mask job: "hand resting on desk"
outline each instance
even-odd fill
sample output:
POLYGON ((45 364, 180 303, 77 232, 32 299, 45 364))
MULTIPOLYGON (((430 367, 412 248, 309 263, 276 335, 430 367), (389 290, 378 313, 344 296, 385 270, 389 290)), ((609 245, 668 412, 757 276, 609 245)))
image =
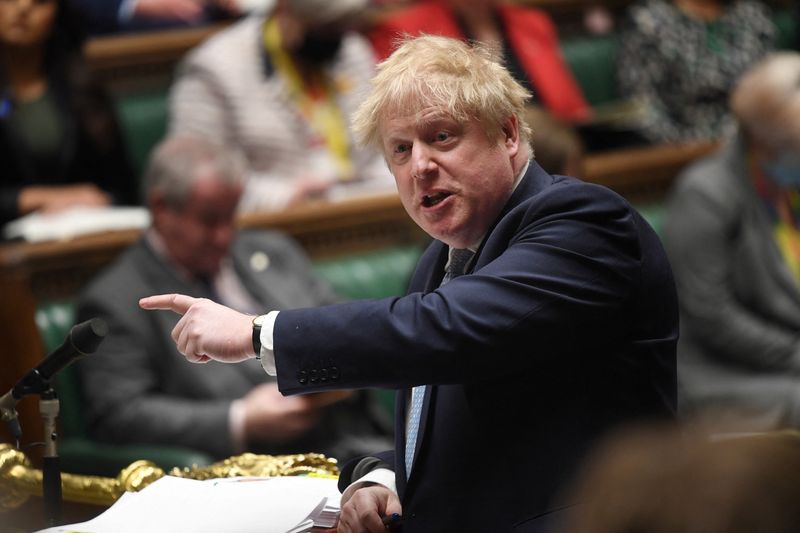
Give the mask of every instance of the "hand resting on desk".
POLYGON ((341 510, 336 533, 347 533, 368 531, 374 533, 386 532, 389 527, 381 518, 385 516, 390 516, 396 512, 399 516, 402 512, 402 506, 396 493, 381 485, 374 484, 364 486, 353 491, 347 490, 343 495, 341 502, 341 510))

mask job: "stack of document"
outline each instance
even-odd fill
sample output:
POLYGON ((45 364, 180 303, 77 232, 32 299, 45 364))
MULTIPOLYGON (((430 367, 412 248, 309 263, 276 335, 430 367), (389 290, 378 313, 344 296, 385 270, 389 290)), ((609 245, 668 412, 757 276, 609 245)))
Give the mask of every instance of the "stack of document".
POLYGON ((20 238, 29 242, 36 242, 52 240, 66 240, 82 235, 118 230, 141 229, 148 227, 150 220, 150 215, 145 207, 98 207, 78 206, 54 213, 31 213, 8 223, 3 228, 3 236, 7 239, 15 239, 20 238))
POLYGON ((315 528, 334 528, 338 522, 340 496, 335 479, 298 476, 276 477, 248 477, 224 478, 201 481, 165 476, 137 493, 126 493, 112 506, 96 518, 86 522, 48 528, 40 533, 65 533, 69 532, 92 533, 162 532, 177 533, 218 533, 222 531, 234 531, 238 533, 299 533, 311 531, 315 528))
POLYGON ((298 533, 309 532, 316 528, 324 528, 322 529, 334 528, 337 524, 340 511, 339 503, 340 499, 338 493, 333 497, 324 497, 319 503, 304 520, 297 524, 297 526, 287 531, 287 533, 298 533))

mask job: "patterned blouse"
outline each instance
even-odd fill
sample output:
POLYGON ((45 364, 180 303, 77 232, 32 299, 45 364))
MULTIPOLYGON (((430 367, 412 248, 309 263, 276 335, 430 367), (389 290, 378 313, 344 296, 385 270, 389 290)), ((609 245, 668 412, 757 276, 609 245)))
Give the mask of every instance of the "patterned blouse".
POLYGON ((675 142, 716 138, 727 130, 732 120, 728 110, 728 95, 734 83, 743 72, 775 47, 777 31, 772 21, 770 8, 754 0, 735 0, 729 3, 721 17, 713 21, 703 21, 688 15, 668 0, 642 0, 630 7, 621 28, 617 73, 621 93, 625 96, 636 98, 642 106, 640 132, 651 142, 675 142))

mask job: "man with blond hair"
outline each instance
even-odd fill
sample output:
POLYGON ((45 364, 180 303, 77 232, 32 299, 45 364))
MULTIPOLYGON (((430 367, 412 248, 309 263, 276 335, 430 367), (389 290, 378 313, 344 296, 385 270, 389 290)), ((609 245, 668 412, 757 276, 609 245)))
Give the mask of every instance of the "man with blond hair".
POLYGON ((424 36, 404 42, 382 65, 354 120, 362 141, 380 147, 394 176, 402 202, 412 219, 434 239, 420 260, 406 296, 251 316, 180 294, 161 294, 141 300, 144 309, 169 309, 184 315, 172 333, 179 349, 191 362, 239 362, 258 356, 267 373, 276 373, 283 394, 372 386, 398 388, 395 450, 347 463, 339 481, 344 493, 338 532, 383 531, 388 524, 403 522, 403 531, 542 531, 558 517, 557 496, 594 441, 610 429, 641 419, 673 417, 675 406, 675 346, 677 338, 677 303, 669 265, 656 233, 623 198, 603 187, 544 172, 532 158, 528 128, 522 117, 528 94, 486 48, 443 37, 424 36))

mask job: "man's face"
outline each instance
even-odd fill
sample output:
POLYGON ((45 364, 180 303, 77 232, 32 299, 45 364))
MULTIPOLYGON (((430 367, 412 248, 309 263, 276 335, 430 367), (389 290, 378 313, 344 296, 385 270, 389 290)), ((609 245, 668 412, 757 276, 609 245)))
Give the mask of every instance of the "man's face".
POLYGON ((171 256, 188 271, 197 276, 211 276, 218 272, 222 260, 228 252, 235 232, 235 218, 236 208, 242 191, 241 187, 222 183, 215 179, 203 178, 195 183, 184 207, 176 209, 157 200, 153 201, 153 211, 154 223, 165 243, 171 256))
POLYGON ((481 123, 474 119, 462 124, 432 107, 411 115, 387 117, 382 123, 380 129, 385 157, 395 178, 402 203, 413 220, 431 236, 457 248, 463 248, 475 244, 486 232, 498 215, 511 194, 515 177, 513 159, 519 149, 519 140, 516 119, 510 118, 499 141, 490 141, 481 123))

